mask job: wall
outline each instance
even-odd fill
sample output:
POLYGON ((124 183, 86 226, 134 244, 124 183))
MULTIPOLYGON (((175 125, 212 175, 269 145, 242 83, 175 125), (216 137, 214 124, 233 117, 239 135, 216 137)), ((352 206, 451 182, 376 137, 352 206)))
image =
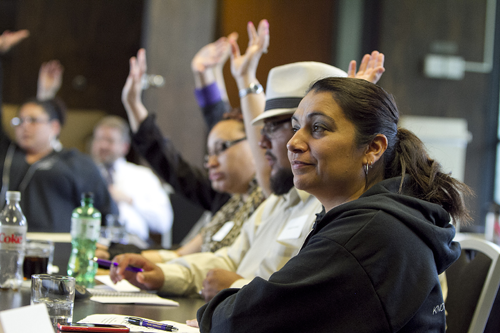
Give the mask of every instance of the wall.
MULTIPOLYGON (((166 80, 166 88, 151 88, 145 92, 144 99, 147 107, 158 114, 158 123, 166 135, 170 137, 188 160, 199 165, 204 152, 206 129, 193 96, 194 82, 191 75, 190 64, 191 59, 202 46, 234 31, 239 33, 239 44, 243 53, 248 43, 246 23, 252 20, 256 25, 263 17, 270 21, 271 43, 268 54, 262 57, 258 72, 258 77, 265 87, 268 71, 273 67, 291 62, 310 60, 330 62, 332 57, 335 2, 329 0, 297 1, 258 0, 254 1, 232 0, 221 1, 193 0, 188 1, 176 0, 165 1, 151 0, 147 2, 144 22, 143 41, 148 53, 148 72, 163 75, 166 80), (304 16, 305 11, 310 15, 304 16)), ((230 101, 235 106, 239 105, 237 89, 227 64, 224 72, 230 101)))
MULTIPOLYGON (((248 43, 247 22, 251 21, 257 26, 260 20, 267 19, 270 25, 270 44, 268 53, 262 56, 256 76, 265 88, 267 74, 272 67, 300 61, 315 61, 331 63, 333 56, 333 45, 335 45, 336 18, 335 13, 336 1, 328 0, 311 0, 307 1, 295 0, 290 1, 274 0, 256 0, 252 1, 238 0, 220 0, 219 4, 218 35, 227 35, 236 30, 239 34, 238 42, 241 52, 245 52, 248 43)), ((234 107, 239 105, 239 99, 236 85, 230 73, 230 68, 226 65, 224 74, 229 98, 234 107)))
POLYGON ((0 29, 5 30, 29 29, 30 37, 19 45, 4 57, 4 102, 18 104, 27 98, 36 95, 36 80, 41 63, 53 59, 59 59, 65 69, 62 87, 59 95, 70 108, 102 109, 110 113, 125 115, 120 99, 121 91, 128 73, 128 59, 139 48, 141 32, 143 0, 111 0, 107 1, 91 0, 22 0, 16 1, 2 0, 3 14, 10 18, 0 23, 0 29))
POLYGON ((167 1, 159 0, 148 0, 144 20, 143 45, 147 49, 148 73, 159 74, 165 77, 166 83, 163 88, 151 88, 144 92, 144 103, 149 110, 157 114, 158 123, 164 134, 169 137, 187 160, 201 167, 205 153, 206 127, 194 97, 194 81, 192 77, 190 63, 192 58, 201 47, 214 40, 216 5, 216 0, 171 0, 167 1))
POLYGON ((479 62, 483 61, 484 26, 486 10, 486 0, 442 0, 438 1, 428 0, 413 1, 409 0, 382 0, 381 15, 378 25, 374 27, 379 33, 379 50, 386 55, 386 72, 380 82, 381 86, 395 95, 401 113, 411 115, 465 118, 468 122, 468 128, 474 139, 468 144, 465 171, 465 181, 476 193, 476 197, 469 201, 476 227, 471 228, 479 231, 492 193, 493 176, 492 163, 492 150, 495 144, 494 133, 497 121, 498 105, 494 98, 499 94, 494 87, 498 87, 498 67, 496 63, 492 74, 483 74, 466 72, 463 80, 430 79, 422 75, 422 64, 425 55, 436 51, 434 42, 450 42, 456 46, 456 55, 460 55, 467 61, 475 61, 479 62))

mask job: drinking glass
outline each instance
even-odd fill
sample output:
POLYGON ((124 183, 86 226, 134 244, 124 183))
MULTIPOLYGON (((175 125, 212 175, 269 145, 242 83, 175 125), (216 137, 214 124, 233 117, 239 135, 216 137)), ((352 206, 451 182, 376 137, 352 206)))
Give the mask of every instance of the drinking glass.
POLYGON ((51 265, 53 256, 54 246, 53 242, 49 240, 34 240, 28 239, 26 242, 26 249, 23 267, 24 279, 29 280, 33 274, 44 274, 48 273, 48 267, 51 265))
POLYGON ((57 324, 59 323, 67 325, 72 323, 75 292, 75 278, 67 276, 42 274, 34 274, 31 279, 31 305, 45 303, 51 321, 55 331, 57 331, 57 324))
POLYGON ((112 243, 119 243, 124 242, 126 235, 126 230, 125 226, 121 222, 118 215, 108 214, 105 219, 106 219, 105 238, 109 239, 112 243))

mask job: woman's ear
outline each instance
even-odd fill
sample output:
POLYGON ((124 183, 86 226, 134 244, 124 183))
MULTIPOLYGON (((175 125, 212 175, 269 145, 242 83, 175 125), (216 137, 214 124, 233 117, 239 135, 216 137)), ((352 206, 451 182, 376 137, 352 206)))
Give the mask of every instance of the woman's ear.
POLYGON ((378 161, 383 155, 386 150, 388 145, 388 141, 386 136, 382 134, 377 134, 368 145, 365 152, 365 159, 364 163, 367 164, 372 165, 378 161))

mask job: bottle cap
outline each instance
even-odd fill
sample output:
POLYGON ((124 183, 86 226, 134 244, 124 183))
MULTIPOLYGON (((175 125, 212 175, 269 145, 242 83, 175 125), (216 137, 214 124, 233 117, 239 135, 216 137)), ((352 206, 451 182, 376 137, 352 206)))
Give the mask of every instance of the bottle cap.
POLYGON ((82 193, 81 197, 82 201, 84 199, 89 199, 87 198, 93 199, 94 197, 94 196, 93 192, 85 192, 83 193, 82 193))
POLYGON ((15 200, 20 201, 21 197, 21 193, 18 191, 7 191, 6 194, 6 200, 15 200))

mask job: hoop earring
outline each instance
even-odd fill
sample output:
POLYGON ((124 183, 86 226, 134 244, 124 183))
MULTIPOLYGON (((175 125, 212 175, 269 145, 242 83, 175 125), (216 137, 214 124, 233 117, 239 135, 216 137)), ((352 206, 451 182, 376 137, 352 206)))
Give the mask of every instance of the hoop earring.
POLYGON ((364 166, 365 177, 366 176, 368 176, 369 169, 371 169, 373 165, 373 162, 367 162, 364 166))

